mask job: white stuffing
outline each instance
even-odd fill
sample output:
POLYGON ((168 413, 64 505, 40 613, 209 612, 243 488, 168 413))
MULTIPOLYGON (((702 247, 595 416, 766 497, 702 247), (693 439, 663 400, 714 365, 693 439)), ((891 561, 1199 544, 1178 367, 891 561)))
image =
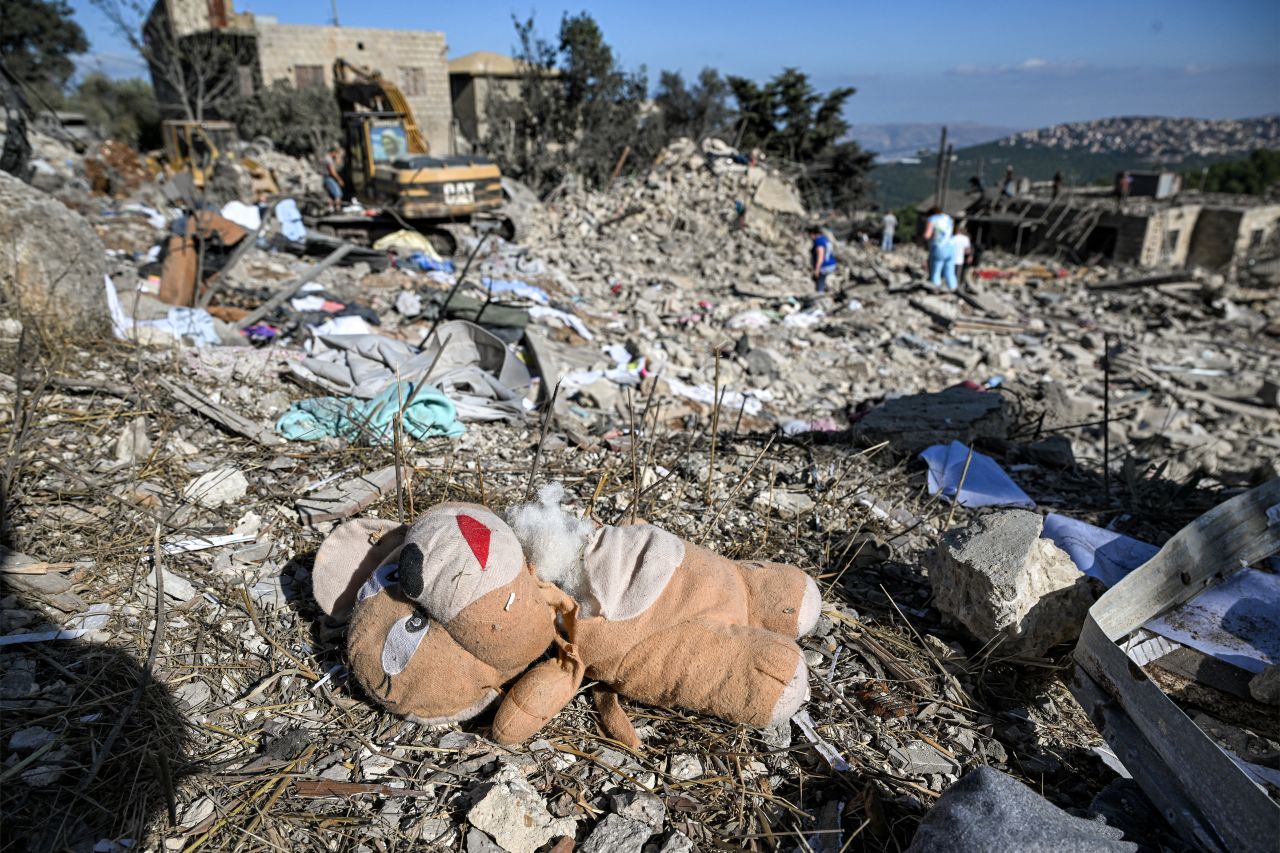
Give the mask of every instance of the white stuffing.
MULTIPOLYGON (((523 549, 526 560, 534 567, 539 577, 554 584, 580 602, 588 600, 584 558, 585 548, 596 531, 594 523, 563 510, 564 489, 560 483, 550 483, 539 489, 537 502, 518 505, 508 510, 507 519, 523 549)), ((581 615, 592 616, 584 610, 581 615)))

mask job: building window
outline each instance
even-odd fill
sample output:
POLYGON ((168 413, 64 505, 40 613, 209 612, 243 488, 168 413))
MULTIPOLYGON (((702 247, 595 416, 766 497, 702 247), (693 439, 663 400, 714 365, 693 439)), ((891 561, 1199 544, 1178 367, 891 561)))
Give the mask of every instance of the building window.
POLYGON ((325 86, 324 68, 320 65, 294 65, 295 85, 298 90, 325 86))
POLYGON ((409 97, 426 95, 425 70, 420 67, 400 67, 400 74, 403 93, 409 97))
POLYGON ((1264 229, 1261 228, 1252 230, 1249 241, 1249 249, 1251 250, 1255 249, 1261 245, 1264 239, 1265 233, 1264 229))

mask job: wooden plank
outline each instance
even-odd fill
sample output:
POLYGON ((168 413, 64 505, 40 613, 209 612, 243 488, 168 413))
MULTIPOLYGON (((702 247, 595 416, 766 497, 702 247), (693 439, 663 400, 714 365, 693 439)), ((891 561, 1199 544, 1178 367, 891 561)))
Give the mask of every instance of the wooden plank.
MULTIPOLYGON (((364 510, 380 498, 396 490, 396 465, 391 465, 344 481, 331 488, 302 498, 294 503, 304 526, 349 518, 364 510)), ((401 466, 401 472, 407 490, 412 470, 410 466, 401 466)))
POLYGON ((227 408, 210 400, 203 394, 188 386, 181 385, 163 376, 159 382, 174 398, 206 418, 220 425, 232 433, 243 436, 269 448, 284 446, 287 442, 272 430, 246 418, 227 408))
POLYGON ((305 270, 298 278, 283 287, 274 295, 235 324, 237 330, 242 330, 257 323, 297 293, 304 285, 322 272, 335 264, 355 248, 354 244, 343 243, 321 261, 305 270))
POLYGON ((1198 848, 1235 851, 1272 850, 1275 826, 1280 825, 1280 809, 1155 683, 1116 643, 1154 617, 1183 602, 1242 568, 1280 550, 1280 480, 1273 480, 1221 504, 1175 534, 1154 557, 1107 591, 1089 610, 1074 655, 1079 671, 1070 687, 1140 785, 1184 839, 1198 848))

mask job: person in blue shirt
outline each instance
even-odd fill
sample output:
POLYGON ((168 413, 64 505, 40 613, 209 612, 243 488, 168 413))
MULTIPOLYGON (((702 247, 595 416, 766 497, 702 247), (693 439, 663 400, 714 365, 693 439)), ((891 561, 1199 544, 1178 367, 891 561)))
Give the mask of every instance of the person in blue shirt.
POLYGON ((809 228, 808 233, 812 240, 811 255, 811 270, 817 293, 821 294, 826 292, 827 277, 836 269, 836 260, 831 242, 818 225, 814 225, 809 228))
POLYGON ((956 291, 958 286, 953 258, 953 245, 954 222, 952 218, 936 206, 930 209, 923 236, 928 247, 929 283, 935 287, 940 286, 945 278, 948 290, 956 291))

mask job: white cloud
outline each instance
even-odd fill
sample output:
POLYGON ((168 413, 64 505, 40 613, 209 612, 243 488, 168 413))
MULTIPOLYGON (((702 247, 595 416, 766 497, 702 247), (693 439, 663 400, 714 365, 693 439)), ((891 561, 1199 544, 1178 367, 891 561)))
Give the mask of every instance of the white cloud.
POLYGON ((1038 57, 1032 57, 1016 64, 983 65, 963 64, 950 68, 947 73, 957 76, 990 76, 1024 74, 1047 74, 1066 75, 1088 70, 1092 67, 1083 61, 1057 62, 1038 57))

